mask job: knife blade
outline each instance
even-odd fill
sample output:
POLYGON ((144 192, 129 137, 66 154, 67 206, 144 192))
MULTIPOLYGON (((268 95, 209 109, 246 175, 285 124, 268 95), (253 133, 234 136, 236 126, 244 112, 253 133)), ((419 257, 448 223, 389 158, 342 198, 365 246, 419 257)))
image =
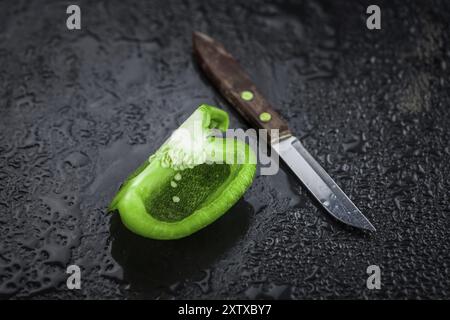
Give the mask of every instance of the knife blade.
POLYGON ((246 72, 242 68, 234 57, 226 51, 223 45, 205 34, 198 32, 193 32, 193 44, 194 54, 201 68, 207 76, 231 105, 249 122, 255 127, 267 129, 269 134, 268 143, 303 184, 325 209, 331 215, 338 220, 348 225, 355 227, 372 231, 376 231, 374 227, 370 222, 339 187, 314 158, 310 154, 296 137, 292 135, 287 123, 272 107, 269 103, 257 89, 246 72), (270 136, 271 129, 279 129, 278 137, 270 136))

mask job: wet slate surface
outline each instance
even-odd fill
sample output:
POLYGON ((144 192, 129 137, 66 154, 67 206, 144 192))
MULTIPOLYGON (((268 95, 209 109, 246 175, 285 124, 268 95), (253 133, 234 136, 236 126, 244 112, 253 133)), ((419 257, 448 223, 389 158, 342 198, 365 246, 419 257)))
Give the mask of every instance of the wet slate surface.
POLYGON ((94 4, 82 1, 82 31, 68 31, 65 27, 65 3, 56 1, 2 1, 0 7, 0 298, 202 298, 450 298, 449 239, 449 109, 448 72, 450 61, 449 34, 450 8, 446 1, 420 2, 377 1, 382 9, 382 31, 367 31, 365 24, 367 2, 343 1, 289 1, 257 2, 206 1, 200 2, 164 1, 99 1, 94 4), (371 235, 338 224, 319 208, 298 182, 283 171, 274 177, 258 176, 244 198, 225 217, 193 236, 179 241, 161 242, 138 238, 125 229, 116 215, 106 214, 106 208, 122 179, 162 143, 169 133, 201 103, 215 104, 232 113, 232 127, 247 127, 201 75, 191 56, 191 31, 200 29, 223 42, 239 59, 309 149, 379 230, 371 235), (82 290, 69 291, 65 284, 65 268, 72 263, 82 267, 82 290), (366 290, 367 265, 380 265, 382 273, 382 290, 366 290))

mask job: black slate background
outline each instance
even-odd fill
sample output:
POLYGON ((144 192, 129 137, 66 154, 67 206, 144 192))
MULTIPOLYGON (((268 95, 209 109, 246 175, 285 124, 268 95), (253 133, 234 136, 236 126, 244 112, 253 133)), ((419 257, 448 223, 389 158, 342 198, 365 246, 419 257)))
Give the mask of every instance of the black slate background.
POLYGON ((22 1, 0 2, 0 298, 304 298, 450 298, 449 229, 449 127, 450 7, 446 1, 376 1, 382 9, 382 31, 369 31, 365 25, 365 11, 370 2, 348 1, 77 1, 82 11, 82 31, 68 31, 65 26, 67 1, 22 1), (117 215, 106 214, 106 207, 123 179, 154 150, 201 102, 217 105, 231 113, 233 128, 247 126, 214 90, 199 71, 191 55, 191 31, 201 30, 220 40, 238 58, 301 139, 379 230, 373 234, 361 232, 334 221, 315 203, 296 180, 282 171, 276 176, 258 176, 244 198, 223 218, 195 235, 179 241, 161 242, 136 237, 123 227, 117 215), (67 265, 78 264, 82 269, 82 289, 70 291, 65 287, 67 265), (366 290, 367 266, 377 264, 382 270, 382 290, 366 290))

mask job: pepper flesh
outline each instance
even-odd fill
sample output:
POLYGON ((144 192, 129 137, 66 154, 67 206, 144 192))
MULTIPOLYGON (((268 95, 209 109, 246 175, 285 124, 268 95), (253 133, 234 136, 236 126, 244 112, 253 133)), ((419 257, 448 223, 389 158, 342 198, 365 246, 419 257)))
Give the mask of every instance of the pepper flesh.
POLYGON ((133 173, 124 183, 110 205, 110 210, 118 210, 125 226, 133 232, 148 238, 165 240, 185 237, 203 228, 219 218, 239 200, 252 183, 256 169, 256 158, 250 147, 242 141, 211 136, 215 128, 223 132, 228 128, 229 121, 227 113, 217 108, 202 104, 180 127, 184 132, 176 131, 161 148, 133 173), (199 136, 187 141, 184 135, 196 131, 199 136))

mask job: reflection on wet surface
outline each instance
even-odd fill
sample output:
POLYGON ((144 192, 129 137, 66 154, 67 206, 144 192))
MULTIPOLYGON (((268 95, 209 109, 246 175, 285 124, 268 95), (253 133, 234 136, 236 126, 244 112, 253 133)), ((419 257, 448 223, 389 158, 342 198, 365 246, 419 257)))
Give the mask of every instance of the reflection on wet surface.
POLYGON ((245 236, 251 219, 254 214, 253 208, 248 202, 241 200, 228 212, 208 227, 203 229, 189 237, 177 240, 161 241, 143 238, 132 233, 121 223, 119 215, 115 214, 111 220, 112 256, 123 269, 123 280, 131 286, 130 290, 138 292, 143 296, 155 298, 159 296, 162 290, 168 290, 170 286, 175 289, 180 281, 197 277, 213 266, 216 261, 228 253, 227 251, 245 236))

